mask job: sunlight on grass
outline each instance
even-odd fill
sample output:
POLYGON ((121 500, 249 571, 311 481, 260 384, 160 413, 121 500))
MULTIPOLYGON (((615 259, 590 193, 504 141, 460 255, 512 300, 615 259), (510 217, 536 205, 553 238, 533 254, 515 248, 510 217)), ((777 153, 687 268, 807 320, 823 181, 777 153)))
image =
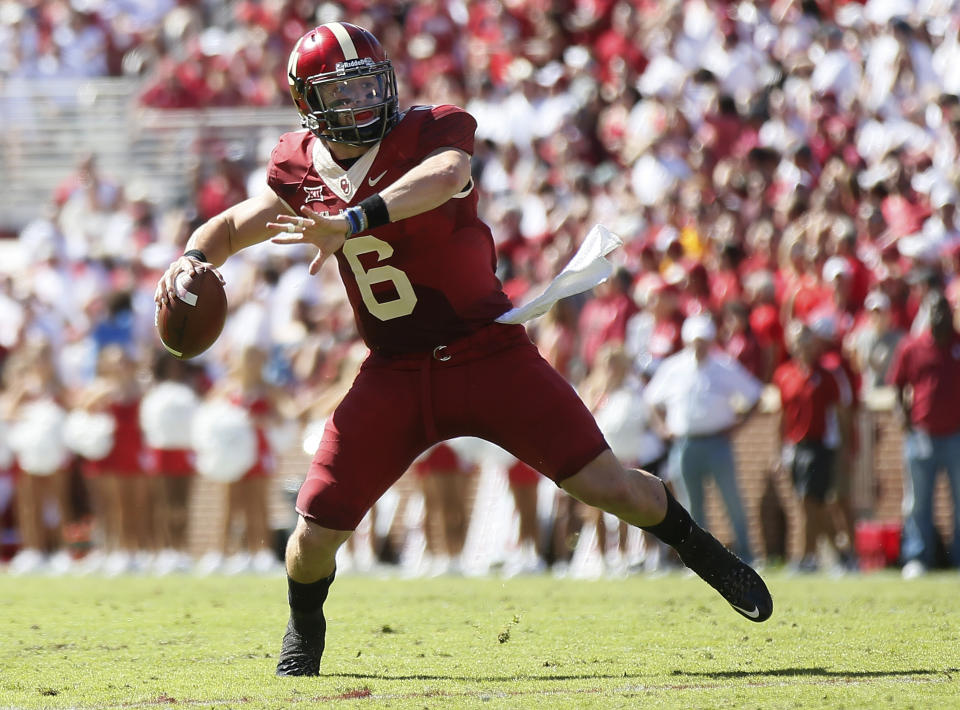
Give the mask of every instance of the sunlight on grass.
POLYGON ((327 605, 329 632, 321 679, 276 679, 272 672, 286 616, 283 578, 0 578, 0 707, 35 708, 151 707, 176 704, 197 707, 281 707, 315 703, 388 707, 498 707, 728 707, 950 707, 960 703, 955 676, 960 670, 960 614, 956 602, 958 576, 936 575, 907 584, 891 573, 843 579, 795 578, 772 572, 768 577, 777 608, 768 623, 756 625, 741 618, 699 580, 678 575, 589 582, 541 578, 404 580, 345 577, 336 582, 327 605))

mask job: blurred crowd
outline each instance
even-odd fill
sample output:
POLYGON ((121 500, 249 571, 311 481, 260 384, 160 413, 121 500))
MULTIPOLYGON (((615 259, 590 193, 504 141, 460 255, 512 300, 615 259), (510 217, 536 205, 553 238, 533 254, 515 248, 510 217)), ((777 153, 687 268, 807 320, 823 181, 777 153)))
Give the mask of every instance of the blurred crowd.
MULTIPOLYGON (((955 312, 960 306, 960 98, 960 4, 955 0, 796 1, 647 0, 316 3, 297 0, 202 1, 34 0, 0 3, 0 77, 132 76, 142 81, 141 104, 154 109, 287 105, 286 58, 297 37, 318 23, 342 19, 367 27, 382 40, 397 70, 402 105, 452 103, 465 106, 479 121, 473 171, 499 253, 498 272, 509 295, 518 302, 538 293, 572 255, 592 224, 601 223, 623 238, 615 276, 592 293, 563 301, 529 329, 545 356, 579 389, 599 417, 614 390, 639 393, 662 361, 683 349, 682 324, 690 317, 709 315, 716 326, 715 343, 763 385, 773 386, 776 369, 797 356, 785 333, 803 323, 842 364, 855 405, 880 393, 898 340, 929 327, 929 299, 943 293, 955 312)), ((359 355, 351 313, 333 269, 308 278, 309 252, 267 245, 252 248, 223 267, 232 311, 224 335, 209 353, 169 374, 153 328, 154 283, 197 224, 264 186, 265 151, 249 154, 212 141, 201 149, 192 205, 154 204, 146 192, 103 173, 90 155, 54 191, 46 213, 19 233, 21 266, 0 277, 0 346, 8 430, 32 401, 53 401, 66 417, 75 410, 113 416, 115 433, 135 420, 133 405, 168 378, 187 384, 204 402, 221 401, 248 413, 236 422, 259 453, 226 487, 230 514, 208 566, 271 569, 263 481, 271 476, 269 428, 295 420, 306 431, 330 412, 359 355)), ((487 561, 517 572, 572 567, 580 570, 656 566, 662 550, 567 500, 515 462, 467 446, 432 452, 388 502, 391 522, 417 520, 423 539, 415 565, 456 566, 485 522, 475 520, 483 510, 506 526, 502 554, 487 561), (499 510, 491 476, 510 482, 510 511, 499 510), (471 514, 450 501, 476 500, 471 514)), ((140 455, 102 452, 107 463, 67 449, 51 472, 34 475, 11 453, 2 480, 6 549, 37 553, 21 565, 47 564, 66 543, 65 524, 80 519, 95 521, 91 541, 120 571, 134 567, 137 553, 170 552, 167 566, 185 565, 183 522, 189 485, 158 487, 165 479, 191 478, 201 457, 184 435, 174 446, 152 446, 144 423, 140 455), (123 518, 140 495, 166 500, 166 521, 137 532, 123 518), (24 508, 13 524, 13 499, 24 508)), ((644 435, 626 435, 622 456, 642 466, 663 463, 671 436, 640 404, 621 401, 619 415, 607 413, 610 439, 628 411, 644 435)), ((368 521, 356 560, 399 559, 411 545, 383 521, 368 521)), ((855 557, 849 528, 838 552, 855 557)))

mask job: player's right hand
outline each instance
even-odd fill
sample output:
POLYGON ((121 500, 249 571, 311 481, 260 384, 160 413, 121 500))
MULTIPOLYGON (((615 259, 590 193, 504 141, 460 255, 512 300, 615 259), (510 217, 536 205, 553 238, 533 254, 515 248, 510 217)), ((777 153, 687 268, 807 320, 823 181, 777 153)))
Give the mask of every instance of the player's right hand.
POLYGON ((331 215, 321 214, 304 205, 301 209, 305 217, 282 214, 278 216, 275 222, 269 222, 266 226, 281 233, 270 240, 277 244, 312 244, 318 248, 318 252, 309 267, 309 273, 314 276, 328 257, 340 249, 345 241, 348 227, 345 217, 341 215, 331 215))
POLYGON ((177 296, 176 279, 180 273, 185 272, 193 276, 200 272, 209 270, 214 272, 222 284, 226 282, 217 269, 210 262, 203 262, 191 256, 182 255, 171 264, 159 280, 155 292, 154 300, 159 305, 169 305, 172 299, 177 296))

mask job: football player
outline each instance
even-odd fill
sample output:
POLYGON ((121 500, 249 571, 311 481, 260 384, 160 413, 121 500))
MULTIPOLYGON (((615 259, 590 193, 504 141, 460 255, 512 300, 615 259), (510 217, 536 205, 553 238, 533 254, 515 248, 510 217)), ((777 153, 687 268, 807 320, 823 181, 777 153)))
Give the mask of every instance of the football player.
POLYGON ((348 393, 330 418, 297 499, 298 522, 286 548, 290 614, 277 668, 277 675, 318 675, 327 630, 322 608, 335 574, 335 554, 378 498, 396 481, 418 455, 437 442, 459 436, 477 436, 497 444, 548 477, 574 497, 644 529, 676 548, 684 562, 719 592, 740 614, 759 622, 772 614, 772 600, 761 577, 694 522, 654 475, 621 467, 574 389, 540 355, 522 326, 495 322, 511 305, 495 274, 495 252, 490 230, 479 218, 470 167, 476 119, 453 105, 399 107, 394 69, 379 41, 367 29, 337 21, 310 30, 293 47, 288 66, 290 90, 305 130, 282 135, 267 168, 271 190, 235 205, 198 228, 190 237, 185 254, 172 264, 157 285, 156 301, 173 299, 176 274, 216 268, 243 247, 271 238, 277 244, 312 245, 318 251, 309 268, 313 274, 333 255, 353 309, 358 330, 371 351, 348 393))

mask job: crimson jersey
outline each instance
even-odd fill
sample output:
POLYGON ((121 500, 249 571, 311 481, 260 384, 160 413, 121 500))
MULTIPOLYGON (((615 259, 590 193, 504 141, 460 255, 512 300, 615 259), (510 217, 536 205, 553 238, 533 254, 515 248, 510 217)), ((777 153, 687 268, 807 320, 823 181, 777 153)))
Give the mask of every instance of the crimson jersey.
MULTIPOLYGON (((476 331, 512 307, 495 274, 496 254, 490 230, 477 216, 477 195, 470 182, 461 193, 433 210, 359 234, 347 240, 336 257, 361 336, 372 351, 388 354, 428 351, 476 331)), ((472 153, 476 120, 459 107, 447 106, 415 106, 402 114, 396 127, 346 170, 333 159, 323 142, 307 130, 284 134, 273 152, 268 170, 268 185, 297 215, 304 204, 319 212, 338 213, 392 183, 438 148, 451 147, 472 153)))
POLYGON ((794 360, 789 360, 777 368, 773 376, 773 383, 780 390, 782 415, 782 437, 785 443, 816 442, 823 442, 827 434, 829 410, 840 402, 841 397, 837 380, 819 364, 808 370, 794 360))
POLYGON ((939 345, 929 330, 920 334, 903 338, 896 349, 887 374, 888 383, 898 388, 912 387, 912 403, 910 409, 911 424, 931 434, 940 436, 953 433, 960 429, 960 408, 956 405, 960 397, 960 334, 952 333, 949 344, 939 345))

